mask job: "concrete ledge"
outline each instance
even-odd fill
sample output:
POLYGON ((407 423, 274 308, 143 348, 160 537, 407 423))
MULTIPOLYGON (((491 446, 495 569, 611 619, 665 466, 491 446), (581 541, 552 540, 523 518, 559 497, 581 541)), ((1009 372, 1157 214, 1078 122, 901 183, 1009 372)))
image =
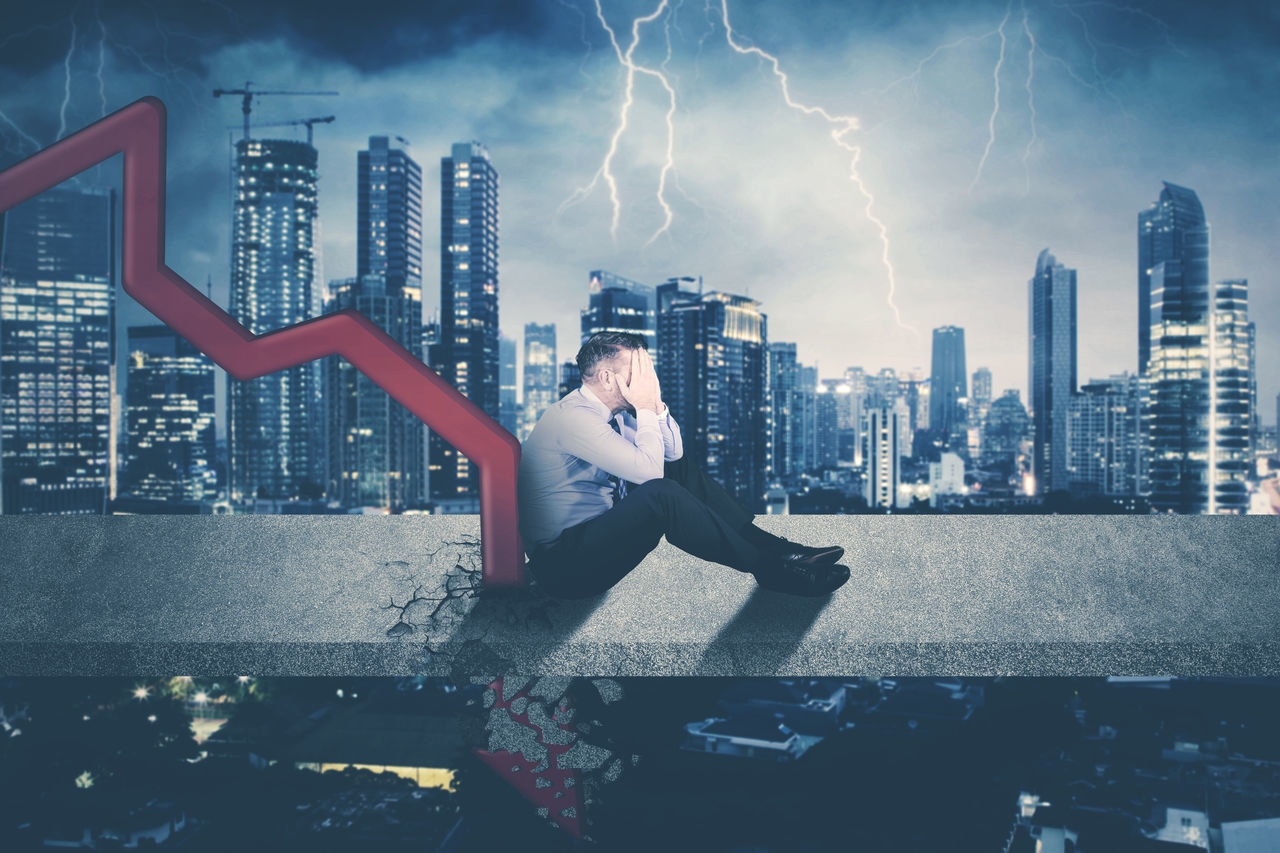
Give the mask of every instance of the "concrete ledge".
POLYGON ((357 675, 514 673, 546 675, 1108 675, 1113 674, 1280 675, 1280 517, 980 516, 797 516, 760 518, 759 525, 805 543, 842 543, 854 578, 828 600, 799 599, 759 590, 750 576, 691 558, 665 543, 615 589, 597 599, 557 601, 536 591, 480 592, 477 516, 119 516, 115 517, 0 517, 0 673, 15 675, 198 674, 357 675))

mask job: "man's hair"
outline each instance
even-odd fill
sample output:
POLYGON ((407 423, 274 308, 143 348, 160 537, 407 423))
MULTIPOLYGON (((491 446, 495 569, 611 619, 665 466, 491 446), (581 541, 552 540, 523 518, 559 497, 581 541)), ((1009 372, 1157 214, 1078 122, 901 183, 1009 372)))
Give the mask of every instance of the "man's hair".
POLYGON ((629 350, 648 349, 644 336, 622 332, 601 332, 593 335, 582 345, 575 359, 583 382, 587 381, 596 371, 600 363, 611 359, 623 349, 629 350))

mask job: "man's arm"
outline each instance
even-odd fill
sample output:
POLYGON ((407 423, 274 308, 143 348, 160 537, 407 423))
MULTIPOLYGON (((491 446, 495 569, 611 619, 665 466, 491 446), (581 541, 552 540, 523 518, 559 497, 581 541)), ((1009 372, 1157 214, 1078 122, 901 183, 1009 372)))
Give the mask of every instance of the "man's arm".
MULTIPOLYGON (((665 461, 674 461, 680 459, 683 454, 682 437, 678 423, 669 412, 669 408, 663 402, 662 410, 658 415, 658 426, 663 441, 664 457, 665 461)), ((630 412, 622 412, 621 417, 621 436, 630 441, 634 441, 636 433, 636 421, 630 412)))
POLYGON ((599 421, 593 412, 586 410, 575 410, 566 420, 566 427, 557 438, 561 449, 627 481, 637 484, 664 476, 664 441, 658 426, 658 417, 652 410, 640 410, 632 439, 615 432, 607 422, 599 421))

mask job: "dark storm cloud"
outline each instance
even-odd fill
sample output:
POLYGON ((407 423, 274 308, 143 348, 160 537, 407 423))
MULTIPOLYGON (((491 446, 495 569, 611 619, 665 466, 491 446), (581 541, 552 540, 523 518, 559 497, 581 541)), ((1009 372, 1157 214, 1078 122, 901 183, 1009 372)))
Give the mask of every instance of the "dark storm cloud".
POLYGON ((285 38, 304 52, 321 59, 340 60, 368 74, 444 54, 479 38, 499 34, 522 40, 546 42, 567 38, 558 20, 564 11, 553 3, 452 0, 380 2, 258 2, 207 0, 172 3, 119 2, 95 5, 87 2, 17 3, 5 0, 0 39, 7 42, 0 54, 0 69, 34 70, 62 60, 67 51, 73 18, 78 24, 78 38, 97 42, 100 22, 112 38, 126 43, 143 57, 162 58, 190 70, 202 69, 204 56, 218 48, 245 39, 285 38))

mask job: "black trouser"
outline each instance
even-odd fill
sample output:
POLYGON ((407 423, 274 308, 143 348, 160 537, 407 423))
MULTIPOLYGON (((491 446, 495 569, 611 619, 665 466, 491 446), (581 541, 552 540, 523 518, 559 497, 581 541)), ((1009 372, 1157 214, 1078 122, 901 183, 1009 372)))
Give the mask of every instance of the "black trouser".
POLYGON ((529 563, 530 572, 550 594, 568 598, 597 595, 614 586, 655 548, 664 534, 673 545, 694 556, 747 572, 760 567, 768 555, 738 532, 755 517, 687 457, 665 463, 664 477, 628 487, 626 497, 600 516, 566 529, 547 549, 537 552, 529 563))

